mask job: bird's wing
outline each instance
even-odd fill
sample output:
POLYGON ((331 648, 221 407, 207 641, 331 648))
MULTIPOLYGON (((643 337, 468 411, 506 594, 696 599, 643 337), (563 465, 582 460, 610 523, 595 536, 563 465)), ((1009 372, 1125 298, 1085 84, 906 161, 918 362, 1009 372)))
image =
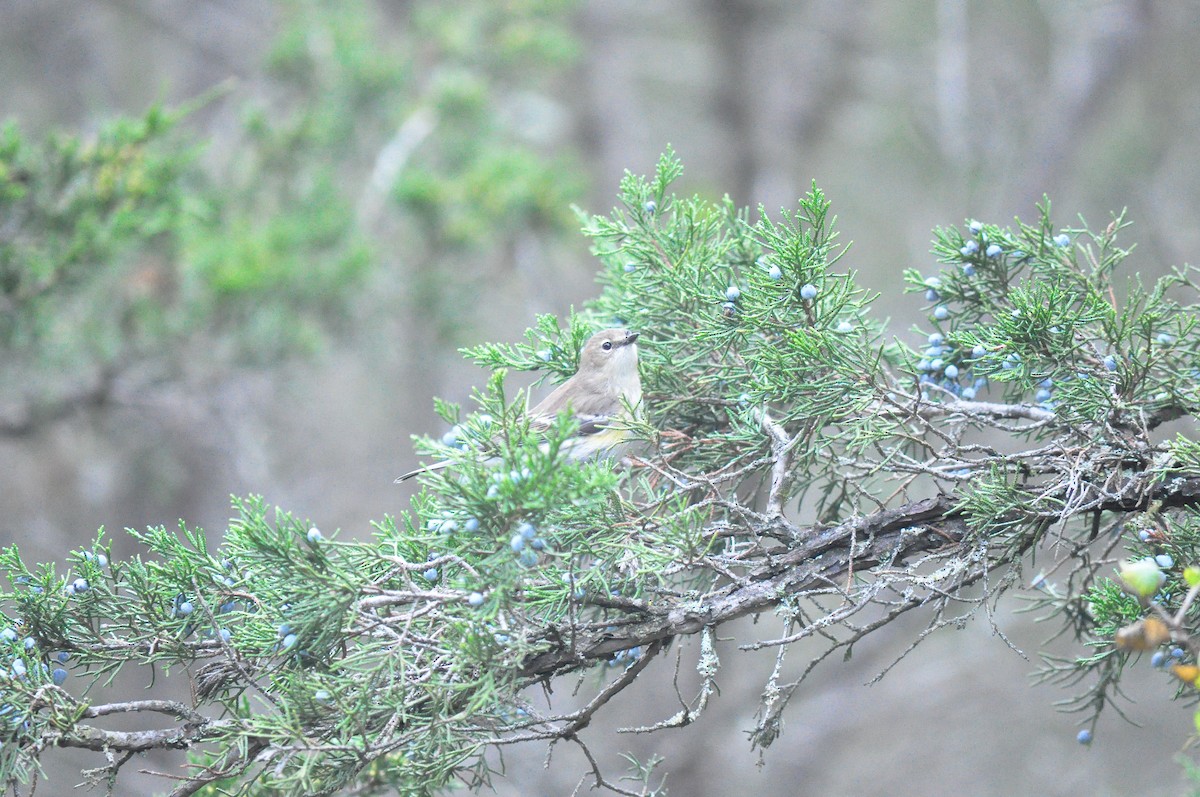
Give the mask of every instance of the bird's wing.
POLYGON ((622 412, 623 407, 620 397, 601 376, 593 378, 576 374, 557 388, 537 405, 528 412, 530 419, 541 418, 551 420, 558 414, 567 409, 577 418, 584 419, 591 417, 612 417, 622 412))
POLYGON ((576 378, 572 377, 557 387, 532 409, 526 413, 530 419, 552 418, 565 408, 576 378))
MULTIPOLYGON (((578 436, 584 436, 591 435, 608 428, 608 423, 613 419, 614 415, 582 415, 576 414, 572 417, 578 425, 578 436)), ((545 434, 554 422, 556 415, 540 415, 536 416, 530 415, 529 420, 529 427, 537 433, 545 434)))
MULTIPOLYGON (((578 427, 578 437, 583 438, 608 430, 613 419, 625 413, 625 405, 618 394, 614 393, 605 382, 576 376, 567 380, 527 413, 530 428, 544 435, 554 422, 559 413, 569 409, 578 427)), ((448 466, 450 461, 441 461, 415 469, 400 476, 395 481, 399 483, 422 473, 438 471, 448 466)))

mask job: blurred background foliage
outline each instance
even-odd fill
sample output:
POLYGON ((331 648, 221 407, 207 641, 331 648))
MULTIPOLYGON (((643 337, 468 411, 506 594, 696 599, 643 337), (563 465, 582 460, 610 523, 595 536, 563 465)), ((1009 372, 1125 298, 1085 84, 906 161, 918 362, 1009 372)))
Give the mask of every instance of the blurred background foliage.
MULTIPOLYGON (((319 350, 353 313, 360 321, 397 302, 439 309, 441 281, 427 279, 486 246, 501 246, 522 234, 562 235, 581 186, 580 170, 567 156, 543 158, 527 140, 537 135, 536 92, 543 75, 561 72, 577 52, 560 3, 530 3, 510 8, 478 3, 423 4, 412 7, 403 36, 386 36, 371 5, 286 2, 278 6, 278 29, 262 56, 263 92, 242 92, 237 78, 219 84, 189 106, 236 105, 235 142, 225 148, 189 123, 189 111, 153 108, 143 117, 118 117, 94 134, 22 132, 15 122, 5 127, 0 192, 3 202, 4 326, 8 427, 20 432, 82 400, 108 400, 117 380, 149 360, 176 365, 181 347, 202 373, 226 364, 271 363, 289 354, 319 350), (424 264, 414 287, 392 278, 372 230, 386 214, 407 257, 424 264), (376 301, 358 300, 369 286, 376 301)), ((155 369, 155 379, 181 377, 170 367, 155 369)))
MULTIPOLYGON (((563 313, 593 296, 597 268, 570 205, 604 213, 625 169, 645 174, 669 142, 688 165, 680 189, 749 206, 793 207, 815 179, 833 203, 851 267, 902 329, 920 316, 920 303, 902 292, 904 269, 931 270, 930 230, 972 218, 1005 225, 1049 193, 1058 211, 1083 214, 1094 225, 1126 206, 1138 248, 1128 264, 1151 278, 1190 258, 1200 240, 1200 142, 1190 132, 1200 118, 1200 89, 1193 52, 1200 21, 1187 5, 1131 0, 882 3, 767 0, 671 0, 660 4, 555 0, 249 0, 96 2, 0 0, 0 541, 18 541, 28 559, 58 559, 101 527, 140 527, 182 519, 215 531, 224 527, 230 493, 257 493, 326 527, 365 536, 369 521, 404 508, 407 494, 389 482, 415 462, 409 433, 441 433, 431 396, 464 402, 482 373, 456 353, 458 346, 518 338, 539 312, 563 313)), ((760 771, 745 745, 738 683, 722 683, 722 714, 676 739, 614 739, 610 757, 630 748, 644 758, 671 743, 672 787, 685 794, 793 794, 797 781, 831 793, 1122 794, 1140 786, 1145 769, 1169 773, 1188 719, 1162 707, 1162 682, 1124 684, 1143 700, 1142 729, 1109 727, 1087 754, 1075 744, 1072 722, 1049 709, 1054 691, 1024 688, 1031 667, 977 627, 936 641, 869 691, 861 688, 895 653, 865 649, 794 702, 788 756, 773 751, 760 771)), ((569 793, 580 767, 566 753, 545 771, 538 750, 508 756, 507 793, 569 793)), ((1029 651, 1040 648, 1041 630, 1013 619, 1003 630, 1029 651)), ((744 659, 751 691, 771 662, 729 650, 744 659)), ((667 684, 639 697, 675 711, 667 684)))

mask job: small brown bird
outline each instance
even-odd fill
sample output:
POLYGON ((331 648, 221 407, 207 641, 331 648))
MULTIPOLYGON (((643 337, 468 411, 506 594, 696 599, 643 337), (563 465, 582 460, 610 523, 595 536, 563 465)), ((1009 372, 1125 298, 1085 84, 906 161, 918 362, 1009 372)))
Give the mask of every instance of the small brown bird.
MULTIPOLYGON (((613 422, 628 417, 628 408, 636 408, 641 402, 641 386, 636 343, 639 333, 621 329, 607 329, 593 335, 583 346, 577 372, 526 414, 533 429, 541 431, 548 429, 558 414, 568 411, 579 425, 577 434, 565 442, 562 449, 571 459, 579 460, 617 453, 629 436, 628 430, 613 422)), ((396 479, 397 483, 422 473, 439 470, 448 466, 450 461, 442 461, 410 471, 396 479)))

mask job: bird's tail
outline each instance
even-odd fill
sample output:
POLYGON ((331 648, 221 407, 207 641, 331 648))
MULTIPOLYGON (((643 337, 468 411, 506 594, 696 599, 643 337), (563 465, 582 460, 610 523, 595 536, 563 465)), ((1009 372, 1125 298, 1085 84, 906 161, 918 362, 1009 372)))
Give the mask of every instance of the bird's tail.
POLYGON ((450 466, 450 460, 443 460, 445 461, 436 462, 413 470, 403 474, 394 480, 394 483, 399 483, 423 473, 435 472, 450 466))

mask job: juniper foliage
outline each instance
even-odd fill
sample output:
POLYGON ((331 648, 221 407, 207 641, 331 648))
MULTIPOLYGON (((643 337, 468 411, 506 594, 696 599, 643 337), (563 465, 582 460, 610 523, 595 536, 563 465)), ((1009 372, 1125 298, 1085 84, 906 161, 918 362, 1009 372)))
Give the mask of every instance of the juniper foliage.
POLYGON ((927 633, 991 610, 1000 594, 1015 589, 1081 643, 1078 657, 1046 660, 1044 675, 1085 686, 1073 705, 1091 726, 1138 655, 1173 645, 1192 663, 1199 529, 1200 451, 1193 439, 1199 362, 1194 271, 1184 267, 1150 286, 1115 276, 1128 252, 1116 243, 1126 223, 1120 215, 1101 231, 1055 228, 1047 201, 1034 223, 935 230, 936 273, 906 272, 908 289, 930 314, 917 345, 889 334, 846 262, 826 196, 817 188, 779 215, 671 193, 682 166, 669 150, 650 179, 627 174, 610 216, 579 215, 601 265, 599 296, 565 320, 541 317, 522 342, 466 350, 491 376, 470 410, 439 401, 449 433, 418 442, 423 455, 453 463, 426 476, 410 510, 378 522, 371 540, 342 540, 256 498, 235 501, 235 518, 215 542, 189 526, 136 533, 146 553, 115 562, 104 534, 61 569, 52 564, 27 565, 13 546, 0 555, 5 618, 1 770, 12 788, 33 783, 40 758, 57 745, 104 753, 89 779, 115 789, 121 767, 143 749, 187 748, 193 765, 172 794, 436 793, 455 784, 482 790, 494 776, 492 750, 516 743, 568 741, 587 750, 593 784, 621 794, 658 794, 654 762, 634 765, 634 787, 602 770, 585 746, 584 726, 649 667, 671 667, 663 652, 677 637, 696 636, 693 660, 701 685, 672 718, 638 717, 642 733, 700 721, 721 672, 714 637, 732 619, 762 616, 740 647, 777 651, 749 739, 765 749, 781 735, 787 702, 813 668, 911 611, 925 617, 927 633), (556 380, 572 373, 587 333, 618 323, 639 331, 645 406, 631 428, 643 447, 623 465, 567 461, 559 447, 575 430, 564 416, 540 439, 523 418, 527 395, 505 388, 509 370, 532 370, 556 380), (182 675, 192 686, 193 700, 110 700, 106 686, 121 669, 182 675), (586 703, 574 709, 528 701, 529 687, 591 672, 586 703), (107 731, 103 718, 116 712, 145 714, 146 731, 107 731), (812 638, 824 643, 815 659, 787 662, 793 643, 812 638), (1038 564, 1046 571, 1028 586, 1022 577, 1038 564))
POLYGON ((94 133, 29 131, 10 121, 0 126, 0 435, 26 434, 83 406, 108 402, 150 406, 163 385, 210 384, 238 366, 275 367, 324 350, 337 336, 366 329, 375 337, 403 306, 419 307, 432 327, 444 326, 444 307, 479 289, 481 246, 537 245, 552 254, 570 232, 568 204, 581 190, 580 167, 528 121, 548 115, 550 89, 578 50, 568 28, 571 0, 549 0, 512 9, 474 0, 411 3, 401 34, 384 26, 371 2, 278 2, 278 27, 263 63, 250 79, 222 84, 180 109, 151 108, 141 116, 108 120, 94 133), (200 109, 237 120, 200 127, 191 113, 200 109), (453 288, 429 276, 449 270, 461 276, 453 288))

